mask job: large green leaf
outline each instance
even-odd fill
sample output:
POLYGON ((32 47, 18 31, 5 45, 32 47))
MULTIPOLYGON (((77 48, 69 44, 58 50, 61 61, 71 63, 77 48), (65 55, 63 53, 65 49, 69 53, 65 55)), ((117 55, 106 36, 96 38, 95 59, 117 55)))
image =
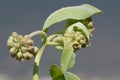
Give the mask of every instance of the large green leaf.
POLYGON ((46 20, 43 27, 43 30, 45 30, 52 26, 53 24, 69 19, 75 19, 80 20, 85 19, 93 15, 94 14, 99 13, 102 11, 97 8, 91 5, 87 4, 84 4, 79 6, 68 7, 62 8, 52 13, 46 20))
POLYGON ((66 70, 65 71, 70 68, 75 64, 73 62, 75 61, 71 61, 71 60, 75 60, 73 59, 75 58, 71 59, 72 57, 70 56, 73 56, 73 49, 72 45, 67 42, 64 40, 64 46, 61 58, 61 63, 60 63, 62 68, 64 69, 62 70, 66 70), (73 64, 70 64, 70 60, 72 63, 73 64))
POLYGON ((89 25, 87 24, 92 21, 92 17, 88 17, 88 18, 82 20, 70 19, 66 20, 66 27, 68 27, 73 24, 77 22, 82 22, 85 26, 89 25))
POLYGON ((50 68, 50 72, 52 79, 53 80, 65 80, 65 77, 63 72, 60 67, 56 65, 52 65, 50 68))
POLYGON ((64 71, 63 69, 56 65, 52 65, 50 68, 50 72, 52 79, 53 80, 80 80, 76 75, 70 72, 64 71))

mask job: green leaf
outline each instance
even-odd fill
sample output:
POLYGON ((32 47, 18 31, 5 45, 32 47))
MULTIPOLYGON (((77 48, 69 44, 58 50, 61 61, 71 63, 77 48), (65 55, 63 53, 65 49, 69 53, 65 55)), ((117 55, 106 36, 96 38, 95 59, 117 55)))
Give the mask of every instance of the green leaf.
POLYGON ((69 31, 78 30, 83 33, 83 34, 86 38, 88 41, 90 38, 90 33, 86 26, 80 22, 78 22, 73 24, 66 29, 69 31))
POLYGON ((73 62, 75 61, 71 61, 72 60, 75 58, 71 59, 72 57, 70 56, 73 56, 73 49, 72 45, 67 42, 64 40, 64 46, 61 58, 61 63, 60 63, 62 68, 64 69, 62 70, 66 70, 65 71, 73 66, 74 63, 73 62), (70 64, 70 61, 72 62, 72 64, 70 64))
POLYGON ((70 58, 68 65, 68 69, 70 69, 74 66, 76 57, 76 54, 73 52, 70 58))
POLYGON ((52 13, 46 20, 43 26, 43 30, 45 31, 49 28, 54 24, 68 19, 75 19, 80 20, 85 19, 93 15, 94 14, 99 13, 102 11, 97 8, 91 5, 87 4, 84 4, 79 6, 68 7, 62 8, 52 13))
POLYGON ((65 78, 64 74, 59 66, 55 65, 52 65, 50 68, 50 72, 52 79, 53 80, 65 80, 65 78))
POLYGON ((80 80, 76 75, 70 72, 67 72, 63 70, 63 69, 56 65, 52 65, 50 68, 50 72, 52 79, 53 80, 80 80))
POLYGON ((83 23, 86 27, 91 20, 92 22, 92 17, 88 17, 88 18, 81 20, 72 19, 68 19, 66 22, 66 27, 68 27, 73 24, 77 22, 79 22, 83 23))
POLYGON ((70 72, 64 72, 65 78, 65 80, 80 80, 79 77, 78 77, 74 74, 70 72))

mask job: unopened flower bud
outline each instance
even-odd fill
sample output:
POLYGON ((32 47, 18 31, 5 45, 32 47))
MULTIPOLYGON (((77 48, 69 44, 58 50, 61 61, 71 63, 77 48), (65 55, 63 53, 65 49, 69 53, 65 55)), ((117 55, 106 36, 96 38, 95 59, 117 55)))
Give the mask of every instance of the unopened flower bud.
POLYGON ((22 58, 22 52, 20 50, 17 54, 17 56, 18 58, 22 58))
POLYGON ((37 53, 38 51, 38 47, 34 47, 34 52, 37 53))
POLYGON ((29 39, 26 41, 26 42, 31 45, 33 44, 33 40, 29 39))
POLYGON ((31 53, 27 52, 25 53, 26 55, 26 59, 28 60, 34 57, 31 53))
POLYGON ((72 45, 74 50, 75 51, 81 49, 79 48, 83 48, 81 47, 86 44, 86 37, 79 31, 66 31, 65 33, 65 37, 64 37, 66 41, 72 45), (66 34, 67 34, 67 35, 66 36, 66 34))
POLYGON ((26 52, 28 50, 27 47, 21 47, 21 51, 24 52, 26 52))
POLYGON ((27 54, 26 56, 26 53, 23 53, 23 58, 26 58, 27 54))
POLYGON ((87 42, 84 40, 80 40, 81 45, 82 44, 85 44, 87 42))
POLYGON ((90 28, 94 26, 94 24, 91 20, 91 22, 89 22, 87 26, 90 28))
POLYGON ((10 49, 9 52, 12 53, 16 53, 16 48, 14 47, 10 49))
POLYGON ((17 37, 18 34, 15 32, 13 32, 12 35, 12 37, 17 37))
POLYGON ((60 51, 63 50, 63 47, 59 46, 55 46, 56 49, 60 51))
POLYGON ((29 35, 25 35, 24 37, 21 35, 19 35, 15 32, 11 33, 13 34, 8 38, 7 44, 9 48, 9 52, 11 53, 11 56, 16 58, 16 60, 21 61, 25 60, 26 58, 28 60, 34 57, 36 54, 38 50, 39 49, 35 46, 33 46, 33 40, 30 39, 29 35))
POLYGON ((18 35, 18 40, 22 40, 23 38, 23 36, 22 35, 18 35))

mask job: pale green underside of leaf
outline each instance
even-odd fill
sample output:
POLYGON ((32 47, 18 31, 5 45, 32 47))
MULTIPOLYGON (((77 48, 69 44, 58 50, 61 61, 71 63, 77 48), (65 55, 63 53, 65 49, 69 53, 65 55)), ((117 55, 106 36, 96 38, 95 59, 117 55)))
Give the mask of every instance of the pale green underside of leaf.
MULTIPOLYGON (((69 44, 69 43, 64 40, 64 48, 63 48, 63 51, 61 56, 61 63, 60 64, 61 64, 61 67, 66 71, 67 70, 69 69, 72 68, 73 65, 74 65, 74 60, 72 64, 70 63, 70 60, 72 62, 71 60, 73 60, 73 59, 71 59, 72 57, 71 56, 73 56, 73 48, 72 48, 72 45, 69 44)), ((74 58, 75 59, 75 58, 74 58)))
POLYGON ((102 11, 97 8, 91 5, 87 4, 84 4, 79 6, 68 7, 62 8, 52 13, 46 20, 43 26, 43 30, 45 30, 52 26, 53 24, 69 19, 75 19, 80 20, 85 19, 93 15, 94 14, 99 13, 102 11))
POLYGON ((69 61, 68 65, 68 69, 70 69, 74 66, 76 57, 76 55, 77 54, 73 53, 72 54, 69 61))
POLYGON ((70 31, 73 31, 73 28, 77 27, 83 34, 87 39, 88 41, 90 37, 90 33, 86 26, 80 22, 76 22, 78 23, 75 23, 68 27, 69 32, 70 31))

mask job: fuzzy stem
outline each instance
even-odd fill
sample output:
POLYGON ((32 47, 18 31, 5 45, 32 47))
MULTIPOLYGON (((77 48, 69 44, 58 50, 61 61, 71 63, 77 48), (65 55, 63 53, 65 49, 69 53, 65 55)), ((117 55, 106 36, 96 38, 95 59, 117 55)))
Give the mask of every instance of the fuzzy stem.
POLYGON ((59 43, 51 42, 47 42, 47 45, 56 46, 61 45, 59 43))
POLYGON ((30 34, 29 35, 31 39, 33 37, 40 34, 41 36, 46 38, 47 36, 45 32, 43 31, 35 31, 33 32, 30 34))
POLYGON ((39 80, 39 72, 38 74, 39 70, 39 66, 41 58, 42 55, 47 44, 47 36, 45 32, 43 31, 34 31, 36 32, 31 32, 33 33, 29 34, 30 38, 31 38, 37 35, 41 35, 43 39, 43 41, 41 47, 38 52, 35 58, 34 62, 33 75, 33 80, 39 80))
POLYGON ((39 66, 41 65, 39 65, 41 57, 43 53, 46 46, 47 40, 44 40, 40 49, 36 56, 34 63, 33 74, 33 80, 39 80, 39 75, 38 70, 39 72, 39 66))

